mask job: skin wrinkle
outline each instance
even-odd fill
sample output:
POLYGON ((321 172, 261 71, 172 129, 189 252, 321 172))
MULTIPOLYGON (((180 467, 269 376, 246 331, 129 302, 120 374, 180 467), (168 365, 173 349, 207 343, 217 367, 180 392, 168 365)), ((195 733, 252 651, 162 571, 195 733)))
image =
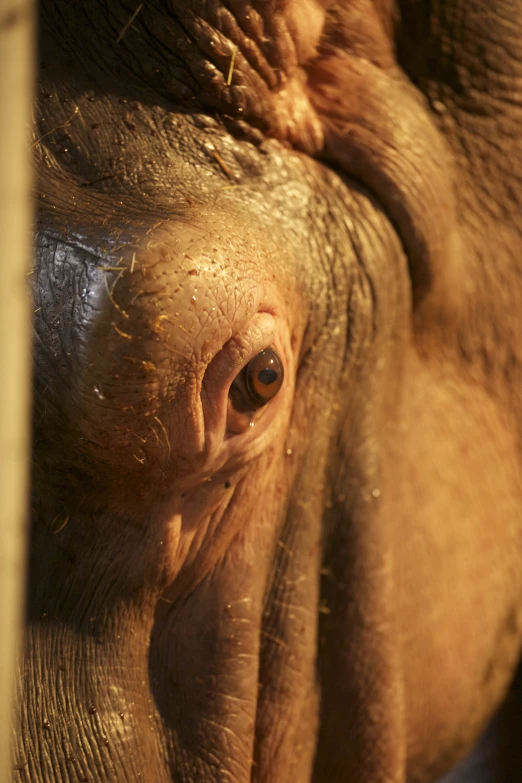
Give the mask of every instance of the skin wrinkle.
MULTIPOLYGON (((71 731, 72 725, 63 719, 62 710, 57 706, 47 704, 50 727, 47 745, 49 753, 48 759, 44 767, 51 778, 58 769, 71 766, 61 757, 58 746, 53 749, 53 743, 49 741, 55 736, 69 737, 72 746, 76 748, 74 755, 76 761, 89 769, 89 774, 96 774, 96 758, 102 758, 105 769, 116 777, 119 769, 123 770, 128 762, 127 758, 132 749, 136 750, 135 735, 136 724, 133 719, 133 700, 142 695, 137 690, 133 692, 128 688, 112 694, 107 698, 107 709, 101 696, 106 690, 103 686, 105 680, 104 671, 104 662, 99 657, 99 648, 93 647, 90 655, 87 648, 79 678, 75 679, 73 665, 70 666, 70 674, 57 675, 66 679, 68 691, 72 691, 72 701, 78 717, 82 717, 86 724, 87 747, 80 747, 75 730, 71 731), (104 721, 106 715, 108 720, 101 732, 90 729, 95 727, 99 720, 104 721), (96 715, 89 714, 89 705, 93 703, 93 693, 95 701, 96 715), (110 736, 109 746, 99 740, 104 736, 110 736), (85 671, 91 672, 93 676, 86 680, 85 671), (124 712, 125 720, 120 719, 117 712, 124 712), (121 756, 117 748, 119 743, 124 751, 121 756), (114 742, 119 734, 120 743, 114 742)), ((47 662, 47 666, 40 671, 38 680, 41 684, 47 682, 50 671, 53 677, 58 669, 57 663, 65 661, 67 668, 74 660, 76 647, 73 642, 69 647, 58 644, 47 662)), ((38 730, 42 724, 42 715, 40 711, 31 724, 38 730)), ((132 683, 133 666, 129 666, 127 675, 132 683)), ((157 758, 161 758, 161 749, 156 745, 157 758)), ((153 781, 162 779, 155 775, 153 781)), ((139 674, 144 675, 143 669, 139 674)), ((152 734, 149 741, 154 739, 152 734)))
MULTIPOLYGON (((220 64, 222 72, 195 52, 195 46, 200 46, 205 37, 200 35, 201 20, 197 15, 198 4, 194 3, 195 12, 183 12, 173 4, 168 13, 152 4, 147 4, 117 49, 120 65, 123 59, 135 77, 149 83, 156 82, 158 91, 173 100, 180 99, 194 108, 195 96, 183 94, 169 78, 171 51, 177 48, 197 84, 197 93, 215 109, 215 93, 219 93, 220 107, 227 105, 226 114, 231 115, 248 132, 247 122, 265 128, 271 128, 272 134, 313 151, 321 147, 321 132, 307 101, 304 88, 292 87, 288 104, 281 97, 275 106, 269 89, 263 89, 256 69, 249 69, 244 73, 246 89, 232 83, 229 87, 226 82, 232 46, 243 46, 244 38, 241 34, 229 49, 229 55, 223 57, 220 64), (169 54, 166 62, 158 62, 159 67, 151 68, 150 74, 135 70, 138 62, 132 53, 136 38, 143 47, 143 41, 139 36, 140 27, 145 24, 149 27, 154 57, 158 52, 156 41, 160 41, 169 54), (291 96, 300 89, 301 96, 297 102, 291 96), (297 106, 303 106, 298 115, 293 114, 297 106), (250 95, 258 97, 253 102, 250 95)), ((296 45, 288 36, 284 14, 280 12, 279 23, 269 28, 270 38, 255 42, 262 48, 272 48, 271 40, 277 43, 270 55, 276 59, 270 66, 272 73, 283 73, 288 66, 292 72, 292 62, 296 59, 290 53, 296 45)), ((98 37, 98 41, 103 48, 103 59, 110 72, 114 71, 114 48, 111 41, 98 37)), ((87 26, 106 30, 107 20, 97 20, 97 4, 89 7, 92 18, 87 18, 87 26)), ((219 13, 214 21, 219 36, 219 28, 231 16, 219 13)), ((215 58, 220 49, 219 38, 206 54, 215 58)), ((237 59, 236 80, 241 72, 242 55, 237 59)), ((55 13, 54 9, 44 9, 45 20, 55 13)), ((79 19, 73 19, 72 24, 78 24, 79 19)), ((233 29, 239 33, 234 21, 233 29)))
POLYGON ((356 234, 361 256, 365 259, 364 274, 360 276, 362 294, 351 330, 353 345, 350 361, 344 367, 345 383, 352 382, 357 393, 350 395, 350 407, 344 408, 343 424, 332 445, 340 459, 331 460, 328 479, 332 501, 325 522, 328 533, 323 563, 327 570, 321 595, 330 612, 321 616, 319 672, 323 687, 319 733, 319 749, 315 770, 316 780, 342 780, 342 770, 351 764, 355 770, 364 769, 366 780, 402 780, 404 715, 401 691, 402 677, 396 673, 398 651, 389 648, 389 628, 394 627, 395 594, 391 589, 395 572, 390 559, 393 552, 382 543, 392 531, 372 494, 373 487, 382 487, 382 465, 379 445, 392 422, 378 420, 373 409, 377 393, 385 393, 388 399, 397 393, 397 377, 400 373, 401 359, 388 349, 386 355, 394 369, 394 376, 383 383, 386 367, 381 346, 386 345, 394 334, 400 337, 409 311, 408 291, 400 285, 397 267, 404 269, 405 260, 396 246, 397 262, 384 268, 379 263, 378 242, 387 242, 386 233, 373 231, 372 222, 361 220, 356 234), (385 328, 379 313, 395 312, 397 321, 387 320, 385 328), (380 291, 380 295, 373 298, 374 310, 368 288, 380 291), (344 738, 343 743, 336 742, 340 730, 344 738), (372 324, 379 324, 379 328, 372 336, 372 324), (350 634, 343 634, 342 627, 353 629, 350 634), (371 411, 366 410, 367 400, 372 400, 371 411), (358 514, 364 517, 364 524, 358 524, 358 514), (343 710, 344 704, 352 704, 352 710, 343 710), (371 730, 371 725, 379 725, 378 733, 371 730), (389 716, 383 723, 381 710, 389 716), (379 610, 374 603, 383 601, 379 610))
MULTIPOLYGON (((312 99, 325 127, 325 158, 366 182, 384 204, 398 228, 408 254, 416 299, 421 299, 441 276, 435 276, 432 269, 443 268, 451 279, 459 274, 458 267, 452 271, 447 259, 455 265, 453 232, 446 228, 454 223, 454 206, 451 195, 451 165, 444 148, 425 114, 419 111, 420 105, 410 86, 401 80, 394 67, 389 67, 387 73, 380 64, 378 68, 358 53, 352 55, 350 41, 347 51, 336 48, 335 37, 330 48, 327 38, 319 57, 309 65, 309 76, 312 88, 312 99), (438 150, 427 164, 423 155, 426 143, 438 150), (440 215, 439 222, 431 221, 431 213, 440 215), (407 156, 401 154, 405 144, 410 148, 407 156), (433 167, 428 177, 426 165, 433 167), (374 117, 379 124, 371 124, 374 117)), ((449 281, 440 280, 445 292, 449 281)))
MULTIPOLYGON (((248 605, 241 601, 233 601, 227 600, 227 607, 229 604, 238 609, 242 608, 242 611, 250 611, 255 608, 256 603, 255 600, 255 596, 256 594, 260 597, 259 589, 263 586, 258 584, 254 589, 254 591, 251 589, 248 593, 251 600, 248 605)), ((264 535, 272 535, 272 530, 271 532, 270 526, 263 525, 254 527, 253 530, 258 530, 259 532, 257 535, 261 534, 264 529, 264 535)), ((213 622, 218 621, 220 616, 219 612, 213 611, 211 606, 208 607, 209 615, 209 622, 213 622)), ((234 583, 230 583, 230 588, 237 592, 236 594, 240 596, 244 594, 245 588, 241 583, 236 586, 234 583)), ((249 624, 251 631, 254 635, 257 635, 258 622, 253 622, 249 624)), ((227 559, 233 557, 234 547, 230 547, 226 555, 227 559)), ((254 673, 257 666, 257 656, 254 656, 251 661, 255 668, 254 673)), ((181 730, 181 728, 187 725, 186 722, 180 722, 179 726, 181 730)), ((258 552, 262 552, 264 548, 259 547, 255 547, 258 552)), ((226 643, 226 637, 220 637, 223 638, 223 643, 226 643)), ((229 686, 228 691, 229 692, 232 685, 232 682, 231 682, 229 686)), ((183 636, 177 637, 181 641, 183 640, 183 636)), ((216 664, 216 658, 214 658, 214 667, 216 664)), ((243 537, 245 533, 241 532, 241 537, 243 537)), ((262 472, 257 474, 259 476, 263 475, 262 472)), ((190 681, 191 680, 187 680, 187 686, 190 681)), ((243 558, 240 558, 239 562, 241 562, 243 558)), ((232 681, 236 681, 234 677, 232 681)), ((241 570, 237 573, 240 574, 241 570)), ((249 577, 249 581, 252 576, 249 577)), ((174 657, 173 660, 177 660, 174 657)), ((233 638, 231 636, 231 641, 233 638)), ((178 661, 179 666, 180 661, 178 661)), ((183 657, 180 659, 183 660, 183 657)), ((168 636, 165 638, 169 638, 168 636)))

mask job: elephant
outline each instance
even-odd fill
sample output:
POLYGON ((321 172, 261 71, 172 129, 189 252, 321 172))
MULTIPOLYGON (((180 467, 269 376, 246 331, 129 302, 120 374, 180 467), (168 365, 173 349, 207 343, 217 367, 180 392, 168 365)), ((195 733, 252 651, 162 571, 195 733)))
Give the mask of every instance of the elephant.
POLYGON ((38 184, 34 273, 29 277, 34 305, 34 385, 31 514, 24 640, 17 684, 19 719, 14 732, 13 780, 23 783, 143 781, 147 783, 421 783, 511 783, 522 779, 520 742, 521 688, 516 674, 522 642, 521 343, 522 175, 522 1, 514 0, 222 0, 41 0, 33 151, 38 184))

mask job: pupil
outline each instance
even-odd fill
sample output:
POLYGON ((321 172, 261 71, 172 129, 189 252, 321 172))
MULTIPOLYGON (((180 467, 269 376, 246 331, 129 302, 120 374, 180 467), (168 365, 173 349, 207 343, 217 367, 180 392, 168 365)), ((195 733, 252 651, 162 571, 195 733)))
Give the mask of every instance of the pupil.
POLYGON ((266 385, 270 385, 274 383, 277 379, 277 372, 272 369, 268 368, 260 371, 258 375, 258 379, 262 384, 266 385))

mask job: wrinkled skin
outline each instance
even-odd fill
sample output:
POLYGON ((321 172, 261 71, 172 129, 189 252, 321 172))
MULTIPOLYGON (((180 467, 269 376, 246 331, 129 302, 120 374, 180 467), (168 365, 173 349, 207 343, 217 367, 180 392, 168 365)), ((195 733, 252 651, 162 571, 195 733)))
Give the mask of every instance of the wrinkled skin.
POLYGON ((72 781, 370 783, 428 783, 450 770, 468 753, 495 712, 501 710, 470 760, 447 780, 505 783, 522 779, 517 750, 518 687, 505 700, 519 660, 522 632, 520 397, 522 54, 522 3, 480 0, 339 0, 150 0, 135 13, 138 3, 93 0, 74 3, 42 1, 41 70, 34 146, 40 193, 34 281, 35 336, 34 487, 26 644, 20 683, 21 725, 16 738, 14 780, 34 783, 72 781), (285 378, 275 398, 255 412, 234 408, 228 390, 243 366, 268 346, 278 352, 285 378))

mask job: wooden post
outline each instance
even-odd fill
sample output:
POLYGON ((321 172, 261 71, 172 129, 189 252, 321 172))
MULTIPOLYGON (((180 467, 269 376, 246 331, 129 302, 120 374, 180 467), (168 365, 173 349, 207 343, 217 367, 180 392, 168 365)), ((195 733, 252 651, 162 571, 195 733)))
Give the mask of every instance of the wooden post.
POLYGON ((32 218, 29 138, 32 113, 34 55, 34 0, 0 0, 0 437, 0 781, 8 781, 12 778, 10 752, 15 667, 20 644, 26 560, 26 514, 28 503, 28 462, 30 395, 30 307, 27 293, 31 251, 32 218))

